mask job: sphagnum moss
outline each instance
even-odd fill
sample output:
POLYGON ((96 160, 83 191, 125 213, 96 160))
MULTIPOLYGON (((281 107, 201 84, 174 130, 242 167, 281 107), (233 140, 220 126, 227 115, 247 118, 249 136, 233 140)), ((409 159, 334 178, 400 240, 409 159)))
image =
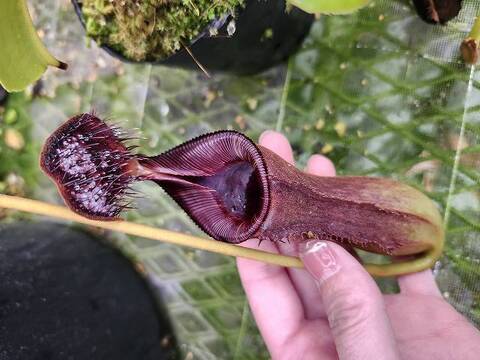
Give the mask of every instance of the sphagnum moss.
POLYGON ((116 0, 83 0, 82 5, 82 11, 85 19, 87 35, 101 45, 105 45, 117 51, 128 59, 135 61, 155 61, 164 59, 173 54, 194 39, 215 19, 225 14, 233 13, 235 8, 243 5, 244 0, 136 0, 132 1, 116 0))

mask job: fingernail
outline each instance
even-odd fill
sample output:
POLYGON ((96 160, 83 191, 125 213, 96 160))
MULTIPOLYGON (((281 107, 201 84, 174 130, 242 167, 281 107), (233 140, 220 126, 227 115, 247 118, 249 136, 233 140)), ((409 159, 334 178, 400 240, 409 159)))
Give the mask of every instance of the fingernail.
POLYGON ((312 240, 300 245, 300 256, 306 268, 317 281, 320 285, 340 270, 340 266, 337 262, 334 254, 330 246, 327 241, 316 240, 312 240))

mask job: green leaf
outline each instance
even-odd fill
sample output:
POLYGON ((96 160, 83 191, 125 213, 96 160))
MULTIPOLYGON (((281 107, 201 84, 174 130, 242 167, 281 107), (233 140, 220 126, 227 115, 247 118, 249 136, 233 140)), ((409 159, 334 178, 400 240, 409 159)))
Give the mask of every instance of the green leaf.
POLYGON ((289 3, 301 9, 306 12, 310 13, 333 14, 331 15, 346 14, 351 13, 362 8, 372 1, 370 0, 288 0, 289 3))
POLYGON ((20 91, 26 88, 30 84, 36 81, 45 71, 48 65, 57 67, 61 69, 66 69, 68 65, 59 61, 50 54, 41 41, 36 32, 28 11, 26 0, 0 0, 0 84, 8 91, 20 91))

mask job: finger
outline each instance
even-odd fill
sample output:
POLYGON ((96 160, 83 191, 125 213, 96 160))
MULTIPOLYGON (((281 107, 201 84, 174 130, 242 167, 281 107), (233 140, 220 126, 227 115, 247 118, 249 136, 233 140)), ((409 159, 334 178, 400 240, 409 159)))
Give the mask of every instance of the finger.
MULTIPOLYGON (((289 274, 302 302, 306 319, 316 319, 327 318, 321 301, 319 298, 318 291, 314 280, 305 269, 289 269, 289 274)), ((327 158, 321 155, 313 155, 307 163, 306 171, 309 173, 320 176, 335 176, 335 169, 333 163, 327 158)), ((298 254, 295 246, 288 244, 279 244, 279 247, 282 253, 290 255, 297 256, 298 254)))
POLYGON ((289 142, 287 138, 282 134, 278 132, 270 130, 267 130, 261 134, 259 140, 259 144, 266 147, 281 157, 289 163, 294 164, 293 152, 289 142))
POLYGON ((335 176, 336 172, 335 167, 331 160, 326 157, 322 155, 317 154, 311 156, 307 163, 307 172, 315 175, 322 176, 335 176))
POLYGON ((399 359, 398 351, 389 319, 386 311, 382 294, 371 277, 357 261, 352 257, 340 246, 332 242, 313 240, 302 246, 301 257, 307 269, 316 280, 340 359, 399 359))
MULTIPOLYGON (((318 319, 324 319, 326 322, 326 315, 323 309, 322 303, 319 299, 318 289, 317 288, 314 280, 305 269, 293 268, 289 268, 287 271, 294 287, 303 307, 304 317, 309 320, 318 319)), ((298 256, 297 246, 294 243, 278 243, 279 252, 285 255, 294 256, 298 256)))
MULTIPOLYGON (((237 263, 242 283, 247 295, 251 309, 259 329, 271 353, 275 352, 298 328, 304 317, 302 304, 291 281, 287 269, 246 259, 238 258, 237 263)), ((260 136, 259 143, 276 153, 287 161, 293 164, 293 152, 287 139, 280 133, 273 131, 266 131, 260 136)), ((273 242, 263 241, 260 246, 263 250, 271 252, 278 253, 278 248, 273 242)), ((241 244, 248 247, 258 248, 258 241, 254 239, 241 244)))
POLYGON ((429 269, 416 273, 400 276, 398 278, 398 282, 401 293, 407 295, 425 295, 442 297, 439 289, 435 281, 432 271, 429 269))
MULTIPOLYGON (((275 353, 299 327, 304 318, 303 308, 300 300, 285 269, 281 267, 241 258, 237 258, 237 265, 240 275, 241 281, 247 295, 250 306, 258 327, 267 346, 271 353, 275 353)), ((267 241, 263 241, 259 247, 263 250, 276 253, 279 251, 273 243, 267 241)), ((258 240, 252 239, 241 245, 258 249, 258 240)))

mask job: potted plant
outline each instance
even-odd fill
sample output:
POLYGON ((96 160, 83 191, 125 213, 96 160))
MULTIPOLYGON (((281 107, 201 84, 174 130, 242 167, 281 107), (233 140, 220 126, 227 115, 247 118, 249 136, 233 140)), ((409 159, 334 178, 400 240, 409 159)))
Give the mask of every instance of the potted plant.
POLYGON ((76 11, 86 30, 87 35, 114 56, 124 61, 170 65, 188 68, 197 68, 201 66, 208 70, 226 71, 238 74, 252 74, 266 69, 285 60, 288 56, 296 51, 307 34, 315 17, 296 8, 288 8, 284 0, 221 0, 213 2, 209 0, 191 1, 134 1, 128 2, 101 0, 72 0, 76 11))

